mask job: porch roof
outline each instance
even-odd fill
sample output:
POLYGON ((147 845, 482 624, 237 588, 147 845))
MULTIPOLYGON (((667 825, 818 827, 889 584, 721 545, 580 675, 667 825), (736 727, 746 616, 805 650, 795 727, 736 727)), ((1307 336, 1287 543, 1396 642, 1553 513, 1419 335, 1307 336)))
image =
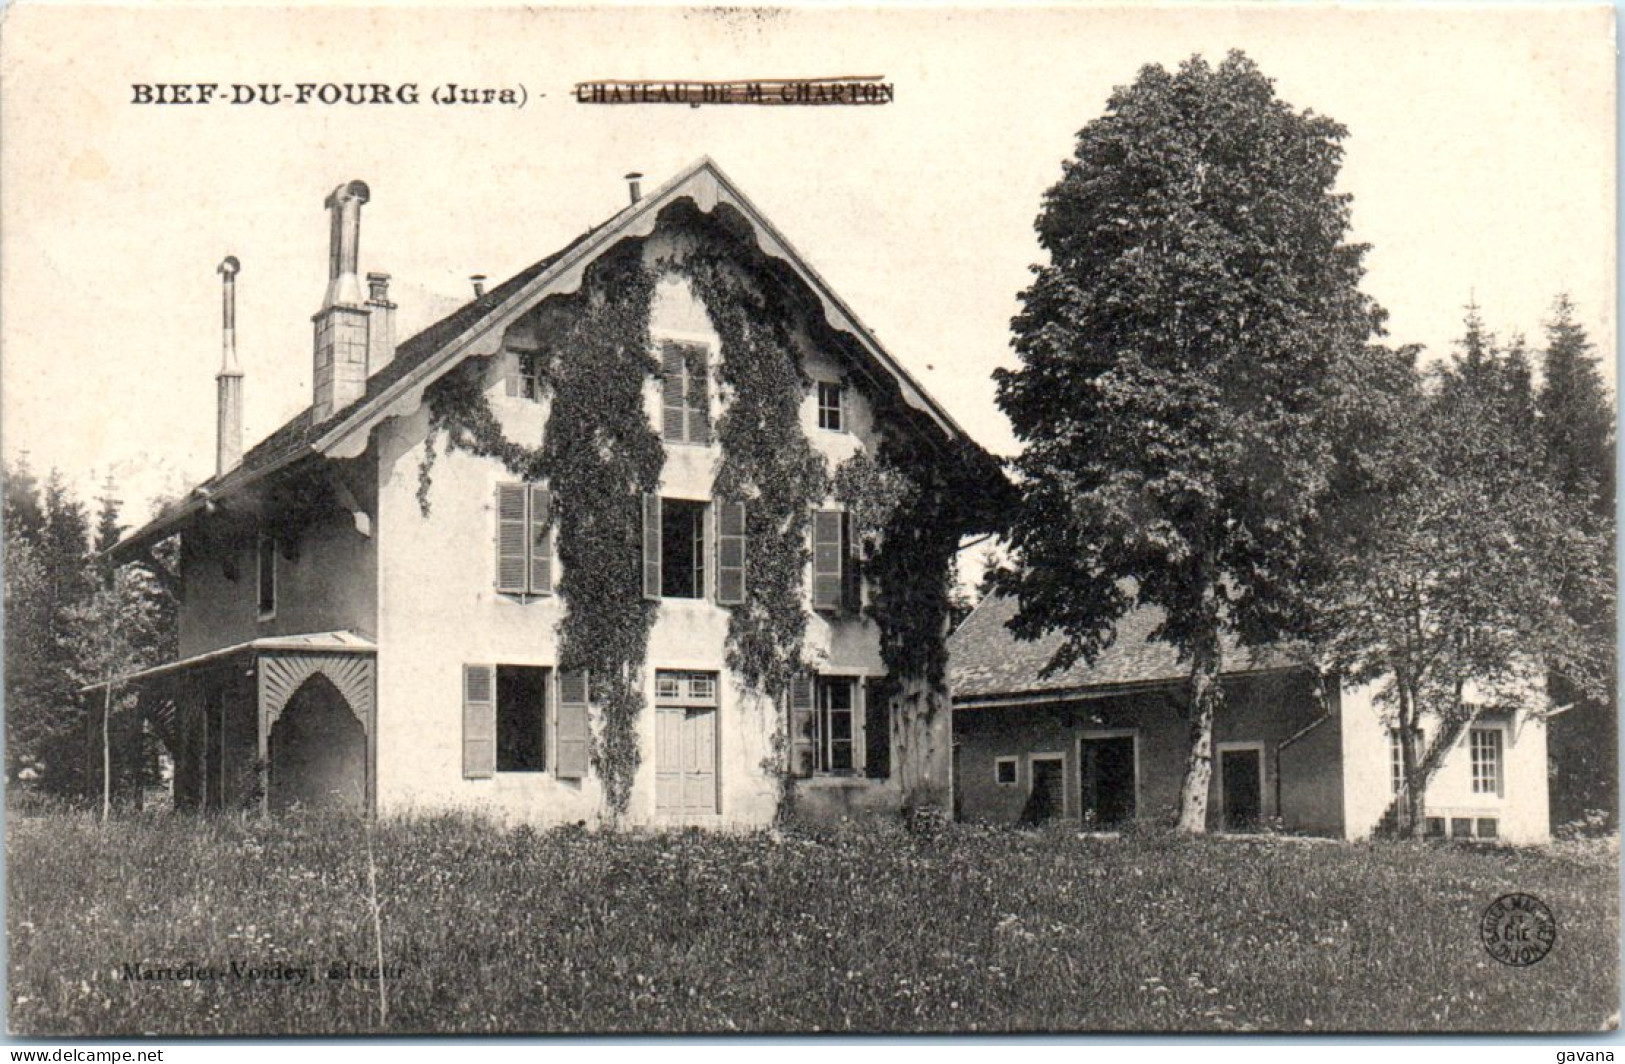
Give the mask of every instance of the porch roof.
MULTIPOLYGON (((302 651, 306 652, 364 654, 376 652, 377 644, 371 640, 347 629, 315 633, 265 637, 205 652, 117 677, 113 682, 123 684, 151 679, 215 661, 223 661, 237 655, 267 651, 302 651)), ((101 689, 108 682, 104 681, 82 687, 81 694, 101 689)))

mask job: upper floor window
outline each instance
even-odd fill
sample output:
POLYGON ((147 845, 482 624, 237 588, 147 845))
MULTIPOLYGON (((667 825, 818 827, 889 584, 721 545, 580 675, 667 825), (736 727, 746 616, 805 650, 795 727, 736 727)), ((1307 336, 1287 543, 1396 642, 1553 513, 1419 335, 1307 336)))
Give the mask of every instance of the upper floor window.
POLYGON ((850 514, 842 510, 821 510, 813 512, 811 525, 813 565, 812 570, 812 603, 815 610, 833 612, 858 609, 861 605, 861 573, 854 555, 850 514))
POLYGON ((645 599, 679 598, 702 599, 708 596, 707 567, 714 567, 715 601, 721 605, 738 605, 744 603, 747 544, 745 504, 739 501, 719 500, 712 505, 701 501, 664 498, 648 493, 642 499, 643 590, 645 599))
POLYGON ((666 340, 661 342, 662 384, 662 439, 671 442, 706 444, 711 442, 707 359, 709 350, 703 344, 666 340))
POLYGON ((1470 733, 1470 744, 1473 793, 1502 795, 1504 785, 1502 748, 1503 734, 1500 728, 1473 728, 1470 733))
POLYGON ((509 361, 505 384, 507 396, 520 398, 530 401, 538 401, 541 397, 540 373, 539 369, 541 352, 527 347, 509 348, 509 361))
POLYGON ((496 528, 496 589, 501 593, 547 595, 552 594, 550 526, 550 492, 548 488, 532 484, 509 483, 498 485, 495 490, 496 528))
POLYGON ((844 388, 841 384, 821 381, 817 385, 818 411, 818 425, 822 430, 845 431, 844 404, 844 388))
POLYGON ((705 503, 665 498, 662 502, 661 532, 662 562, 661 596, 668 598, 703 598, 705 594, 705 547, 705 503))
POLYGON ((278 542, 275 537, 262 534, 258 539, 257 550, 257 611, 260 620, 274 618, 277 602, 277 573, 276 558, 278 551, 278 542))

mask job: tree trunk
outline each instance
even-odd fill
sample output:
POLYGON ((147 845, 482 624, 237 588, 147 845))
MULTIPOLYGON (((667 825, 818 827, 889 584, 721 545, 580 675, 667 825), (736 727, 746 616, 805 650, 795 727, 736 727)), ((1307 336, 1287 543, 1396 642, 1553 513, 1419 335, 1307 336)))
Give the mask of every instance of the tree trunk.
POLYGON ((1214 623, 1200 637, 1200 645, 1193 652, 1189 685, 1190 741, 1186 767, 1181 787, 1179 812, 1175 830, 1187 834, 1204 834, 1207 826, 1207 804, 1212 772, 1212 734, 1215 715, 1224 702, 1221 682, 1222 654, 1215 617, 1214 623))
POLYGON ((1415 696, 1408 683, 1402 680, 1399 684, 1400 704, 1400 719, 1399 724, 1404 792, 1400 810, 1400 836, 1415 840, 1424 834, 1425 818, 1424 800, 1425 782, 1421 777, 1416 725, 1417 711, 1415 696))
POLYGON ((110 816, 111 800, 111 765, 110 742, 110 724, 113 696, 113 684, 110 677, 104 688, 104 702, 102 720, 102 795, 101 820, 105 823, 110 816))
POLYGON ((951 741, 947 726, 949 718, 945 693, 921 679, 903 677, 891 698, 890 712, 893 742, 893 768, 901 788, 903 805, 906 811, 933 806, 946 811, 949 806, 950 782, 949 756, 951 741))

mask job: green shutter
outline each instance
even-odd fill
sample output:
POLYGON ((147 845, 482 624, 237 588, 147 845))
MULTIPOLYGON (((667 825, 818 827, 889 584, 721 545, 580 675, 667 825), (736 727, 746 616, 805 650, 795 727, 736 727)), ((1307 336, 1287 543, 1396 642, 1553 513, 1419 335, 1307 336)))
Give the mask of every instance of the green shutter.
POLYGON ((742 605, 745 599, 746 530, 745 503, 736 501, 718 501, 717 506, 717 603, 724 605, 742 605))
POLYGON ((523 354, 509 350, 505 355, 504 363, 505 367, 505 389, 507 397, 517 397, 519 393, 519 380, 522 370, 523 354))
POLYGON ((551 493, 548 488, 537 485, 530 485, 529 532, 529 566, 528 587, 531 594, 552 595, 550 524, 551 493))
POLYGON ((589 713, 590 695, 588 674, 584 669, 559 672, 558 689, 556 775, 562 779, 581 779, 587 774, 589 739, 589 713))
POLYGON ((526 495, 525 486, 520 484, 500 484, 496 489, 497 534, 496 539, 496 587, 499 592, 520 594, 526 591, 528 560, 527 540, 526 495))
POLYGON ((842 546, 843 512, 836 510, 819 510, 814 514, 813 529, 813 607, 818 610, 839 610, 842 604, 844 577, 842 546))
POLYGON ((814 688, 812 675, 799 671, 791 680, 788 702, 789 706, 788 719, 790 738, 790 773, 795 776, 812 776, 816 763, 816 737, 814 731, 814 688))
POLYGON ((469 779, 491 778, 495 774, 496 760, 495 668, 489 665, 464 665, 463 670, 463 776, 469 779))
POLYGON ((862 606, 862 572, 853 541, 852 516, 850 512, 843 512, 841 522, 842 608, 856 613, 862 606))
POLYGON ((662 513, 661 499, 657 494, 645 493, 642 497, 643 523, 643 594, 645 599, 659 601, 662 589, 662 573, 661 568, 662 550, 661 535, 662 513))
POLYGON ((685 421, 686 417, 685 392, 686 369, 682 349, 677 343, 667 342, 662 345, 662 434, 664 440, 678 442, 685 441, 685 421))

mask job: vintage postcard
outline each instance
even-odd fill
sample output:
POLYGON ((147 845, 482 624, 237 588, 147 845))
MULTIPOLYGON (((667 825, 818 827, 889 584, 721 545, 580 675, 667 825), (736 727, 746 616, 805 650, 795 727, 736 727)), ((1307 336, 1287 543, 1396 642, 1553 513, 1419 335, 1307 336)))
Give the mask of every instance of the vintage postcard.
POLYGON ((198 6, 20 3, 8 8, 0 48, 0 388, 4 468, 7 1029, 16 1037, 634 1033, 1606 1033, 1619 1024, 1620 968, 1615 623, 1615 12, 1605 5, 198 6))

